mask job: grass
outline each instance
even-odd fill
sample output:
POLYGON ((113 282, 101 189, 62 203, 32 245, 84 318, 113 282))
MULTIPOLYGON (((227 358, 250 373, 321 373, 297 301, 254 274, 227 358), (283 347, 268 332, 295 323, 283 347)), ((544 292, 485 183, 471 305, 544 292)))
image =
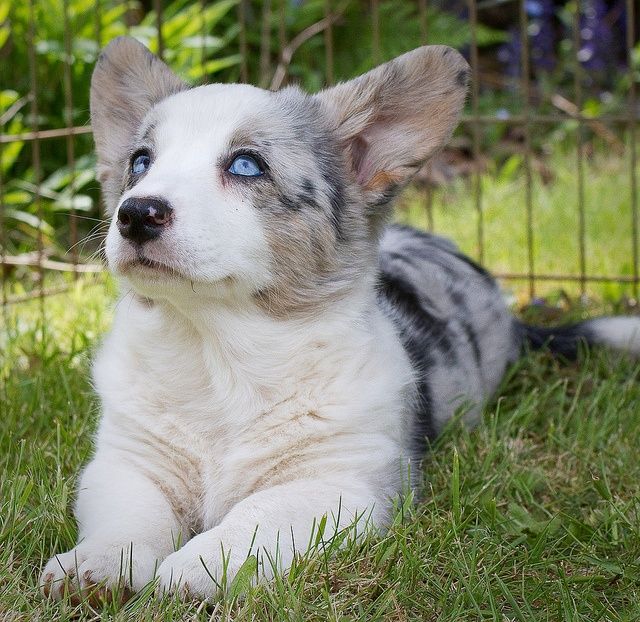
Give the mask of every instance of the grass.
MULTIPOLYGON (((70 511, 77 471, 88 460, 99 409, 87 375, 93 349, 109 323, 114 292, 111 284, 88 287, 82 279, 68 294, 47 298, 42 311, 36 301, 6 308, 0 344, 0 621, 177 620, 373 620, 628 621, 640 620, 640 365, 626 358, 601 352, 585 352, 578 364, 562 365, 541 352, 525 358, 513 369, 495 399, 486 408, 483 423, 471 432, 454 423, 426 456, 420 503, 399 508, 390 533, 338 548, 330 542, 325 552, 298 560, 288 577, 249 590, 244 597, 224 599, 210 607, 171 600, 158 601, 143 593, 122 608, 107 602, 99 609, 67 602, 52 604, 40 599, 36 585, 40 570, 51 554, 71 548, 77 532, 70 511)), ((589 270, 629 274, 628 197, 617 189, 625 185, 625 166, 604 158, 589 170, 587 196, 589 270), (598 205, 606 200, 608 207, 598 214, 598 205)), ((538 269, 567 270, 575 258, 575 205, 570 161, 555 161, 556 181, 550 188, 535 183, 538 269)), ((482 180, 486 203, 486 233, 498 242, 487 245, 487 263, 495 269, 523 270, 522 182, 503 171, 482 180)), ((434 215, 437 228, 453 235, 467 251, 474 252, 473 201, 466 182, 458 182, 438 201, 434 215)), ((402 217, 415 222, 424 217, 418 194, 407 194, 402 217)), ((625 288, 608 287, 592 290, 607 301, 628 293, 625 288)))
POLYGON ((67 295, 50 297, 45 303, 46 329, 38 325, 38 303, 8 309, 3 341, 0 447, 0 620, 137 620, 378 620, 621 620, 640 620, 640 460, 640 366, 620 356, 586 352, 579 364, 561 365, 541 353, 526 358, 513 370, 496 399, 487 408, 483 423, 472 432, 453 424, 426 458, 422 501, 414 508, 402 507, 388 535, 351 544, 332 555, 318 555, 300 560, 289 578, 251 589, 243 599, 226 599, 211 608, 169 600, 158 602, 144 594, 122 609, 106 602, 103 609, 43 602, 38 596, 37 579, 42 565, 52 553, 70 548, 75 542, 75 527, 70 510, 76 474, 89 457, 98 408, 87 375, 93 345, 109 322, 110 288, 83 287, 81 283, 67 295))
MULTIPOLYGON (((587 275, 633 276, 632 245, 632 209, 629 162, 600 148, 584 165, 585 262, 587 275)), ((539 174, 532 172, 533 242, 535 272, 542 274, 580 274, 579 222, 576 155, 570 144, 556 150, 545 162, 554 180, 544 184, 539 174)), ((484 227, 484 264, 494 273, 528 273, 526 186, 522 156, 512 156, 500 167, 481 177, 481 191, 484 227)), ((436 231, 454 239, 471 257, 478 257, 477 215, 473 180, 458 179, 435 194, 433 201, 433 224, 436 231)), ((401 204, 400 219, 428 229, 425 192, 409 188, 401 204)), ((613 301, 632 294, 631 285, 607 284, 589 284, 589 291, 598 298, 613 301)), ((537 287, 538 293, 547 293, 558 289, 558 282, 540 282, 537 287)), ((562 286, 569 295, 579 295, 579 284, 564 282, 562 286)), ((521 282, 511 285, 515 293, 526 295, 528 291, 521 282)), ((636 173, 640 179, 640 162, 636 173)))

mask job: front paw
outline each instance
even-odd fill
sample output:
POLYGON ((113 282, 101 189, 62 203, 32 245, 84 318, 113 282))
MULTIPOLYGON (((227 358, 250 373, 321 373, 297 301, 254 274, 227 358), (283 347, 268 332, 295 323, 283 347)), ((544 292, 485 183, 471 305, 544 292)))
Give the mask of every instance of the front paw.
MULTIPOLYGON (((218 535, 215 529, 193 538, 179 550, 168 556, 162 563, 157 572, 159 593, 178 593, 184 598, 199 600, 209 600, 228 589, 240 569, 246 563, 249 553, 249 543, 244 547, 231 545, 218 535)), ((254 577, 248 577, 249 582, 254 577)))
POLYGON ((94 602, 114 597, 123 602, 153 579, 158 560, 153 552, 141 546, 105 544, 101 543, 83 542, 70 551, 56 555, 49 561, 42 572, 39 585, 42 593, 45 597, 60 600, 66 593, 74 603, 86 598, 94 602))

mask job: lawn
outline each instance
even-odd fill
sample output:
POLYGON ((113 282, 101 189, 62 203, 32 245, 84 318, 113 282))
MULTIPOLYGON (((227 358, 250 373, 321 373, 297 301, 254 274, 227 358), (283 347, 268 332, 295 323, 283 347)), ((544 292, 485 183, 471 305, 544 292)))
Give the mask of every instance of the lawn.
MULTIPOLYGON (((632 277, 632 209, 629 161, 600 147, 584 165, 584 217, 586 274, 632 277)), ((544 160, 546 176, 532 172, 532 206, 534 264, 536 273, 580 275, 579 222, 575 145, 564 143, 555 147, 552 155, 544 160)), ((522 156, 509 157, 501 167, 491 162, 489 174, 480 177, 484 228, 484 264, 495 273, 528 273, 526 186, 522 156)), ((452 238, 471 256, 478 258, 477 219, 473 180, 458 179, 433 195, 433 223, 436 231, 452 238)), ((401 201, 400 219, 427 229, 428 222, 425 191, 409 189, 401 201)), ((614 301, 631 294, 631 285, 589 283, 589 291, 600 299, 614 301)), ((541 293, 557 291, 559 283, 539 282, 536 290, 541 293)), ((579 284, 565 282, 560 284, 571 296, 579 293, 579 284)), ((516 293, 529 294, 523 282, 509 284, 516 293)), ((640 161, 635 169, 640 180, 640 161)))
MULTIPOLYGON (((88 378, 89 361, 101 334, 108 328, 115 292, 108 280, 90 287, 82 280, 66 294, 49 297, 44 304, 45 324, 39 321, 41 311, 38 301, 6 308, 0 340, 0 621, 65 620, 312 620, 520 620, 636 621, 640 619, 640 365, 619 355, 586 351, 576 364, 560 364, 542 352, 528 356, 513 369, 496 398, 486 408, 483 423, 472 431, 453 424, 426 456, 420 503, 399 509, 389 534, 351 543, 339 550, 330 542, 324 551, 297 561, 290 575, 209 607, 169 600, 159 602, 145 592, 121 608, 107 602, 102 609, 44 602, 37 593, 39 571, 52 553, 69 549, 75 543, 75 526, 70 511, 76 475, 91 454, 91 439, 99 409, 88 378)), ((628 265, 628 228, 610 211, 598 215, 598 200, 620 201, 619 213, 628 208, 628 197, 613 188, 624 183, 624 169, 603 160, 589 178, 594 183, 588 194, 590 269, 616 272, 628 265)), ((497 240, 488 249, 488 262, 494 269, 513 256, 507 267, 518 271, 522 250, 521 220, 508 217, 508 209, 521 205, 521 181, 495 176, 484 180, 488 233, 497 240)), ((574 179, 559 174, 553 187, 536 187, 546 202, 537 203, 542 236, 563 241, 538 251, 550 270, 570 267, 573 204, 568 201, 574 179)), ((438 228, 452 232, 465 249, 473 251, 473 205, 465 182, 457 183, 434 215, 438 228)), ((417 197, 408 193, 402 218, 422 219, 417 197)), ((626 292, 611 289, 599 292, 606 299, 626 292)))

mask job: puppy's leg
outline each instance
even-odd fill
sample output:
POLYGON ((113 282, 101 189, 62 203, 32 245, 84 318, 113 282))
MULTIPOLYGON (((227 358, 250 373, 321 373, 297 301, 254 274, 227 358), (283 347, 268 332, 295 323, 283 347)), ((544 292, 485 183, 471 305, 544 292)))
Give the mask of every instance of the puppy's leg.
POLYGON ((70 551, 56 555, 48 562, 41 576, 40 584, 43 595, 59 599, 66 589, 75 596, 102 594, 117 587, 126 598, 130 590, 137 591, 154 578, 154 573, 161 561, 174 550, 174 541, 178 541, 181 530, 179 522, 163 493, 141 472, 125 462, 122 457, 105 451, 97 455, 84 471, 79 482, 76 512, 79 529, 79 543, 70 551))
POLYGON ((249 554, 257 555, 259 562, 259 574, 267 579, 273 575, 273 561, 281 571, 290 567, 295 551, 304 553, 312 536, 314 523, 316 527, 323 515, 327 515, 327 528, 325 538, 335 529, 341 529, 352 524, 356 515, 362 519, 357 526, 364 529, 365 523, 378 524, 385 518, 388 500, 377 499, 368 484, 352 481, 347 484, 328 481, 307 479, 276 486, 253 494, 234 506, 219 525, 195 537, 179 550, 167 557, 158 570, 160 590, 164 592, 178 591, 191 597, 207 599, 215 595, 225 573, 227 587, 249 554))

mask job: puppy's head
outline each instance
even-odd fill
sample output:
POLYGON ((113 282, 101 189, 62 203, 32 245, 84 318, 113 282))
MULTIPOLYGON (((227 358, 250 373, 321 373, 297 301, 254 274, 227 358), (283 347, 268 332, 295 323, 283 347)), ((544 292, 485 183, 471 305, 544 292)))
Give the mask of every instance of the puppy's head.
POLYGON ((292 87, 275 93, 244 85, 211 85, 189 88, 143 46, 131 38, 117 38, 104 50, 94 71, 91 89, 91 116, 98 157, 98 171, 111 221, 106 247, 109 267, 126 278, 139 293, 152 298, 188 297, 241 299, 250 297, 274 313, 291 312, 331 301, 358 285, 374 264, 377 233, 393 196, 448 138, 453 130, 465 98, 469 68, 463 58, 451 48, 436 46, 419 48, 352 80, 312 96, 292 87))

